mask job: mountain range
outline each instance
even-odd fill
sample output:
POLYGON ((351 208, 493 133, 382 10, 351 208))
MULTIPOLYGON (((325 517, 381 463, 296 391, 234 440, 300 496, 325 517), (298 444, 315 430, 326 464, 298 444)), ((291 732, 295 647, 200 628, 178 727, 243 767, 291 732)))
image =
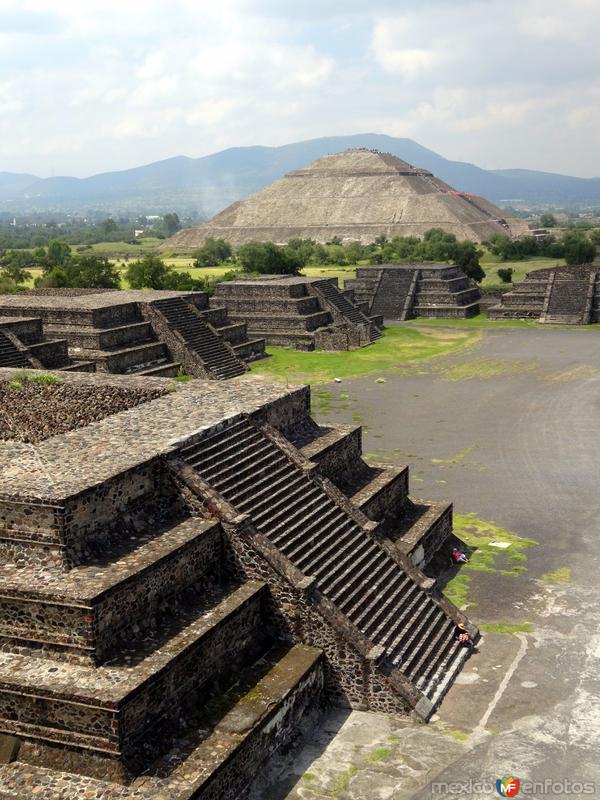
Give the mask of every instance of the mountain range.
POLYGON ((600 178, 586 179, 524 169, 486 170, 470 163, 449 160, 412 140, 379 134, 359 134, 346 136, 326 137, 276 147, 254 146, 230 148, 201 158, 179 156, 126 170, 102 173, 86 178, 62 177, 40 178, 34 175, 0 172, 0 210, 18 213, 49 210, 74 212, 103 211, 114 213, 121 211, 157 213, 173 210, 184 213, 194 210, 208 218, 230 204, 258 191, 290 170, 299 169, 321 156, 355 147, 373 148, 389 152, 414 165, 428 169, 437 177, 459 190, 483 196, 501 205, 525 204, 562 206, 583 205, 600 205, 600 178))

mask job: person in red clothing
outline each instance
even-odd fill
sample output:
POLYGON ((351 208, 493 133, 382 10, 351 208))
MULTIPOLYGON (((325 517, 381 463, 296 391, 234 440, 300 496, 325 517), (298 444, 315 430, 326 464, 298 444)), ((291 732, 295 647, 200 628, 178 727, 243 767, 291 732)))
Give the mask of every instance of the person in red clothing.
POLYGON ((468 563, 468 558, 456 547, 452 547, 452 560, 453 564, 468 563))

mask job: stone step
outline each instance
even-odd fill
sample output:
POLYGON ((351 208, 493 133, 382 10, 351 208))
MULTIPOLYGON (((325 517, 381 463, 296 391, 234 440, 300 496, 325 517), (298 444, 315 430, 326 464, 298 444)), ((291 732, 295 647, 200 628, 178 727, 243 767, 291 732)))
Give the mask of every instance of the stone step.
POLYGON ((264 338, 252 338, 238 344, 233 345, 233 349, 237 357, 249 362, 264 358, 267 356, 265 349, 266 342, 264 338))
POLYGON ((160 646, 150 644, 147 653, 136 648, 131 655, 97 668, 0 652, 0 731, 24 738, 123 757, 134 751, 138 742, 164 721, 186 712, 186 698, 223 674, 231 674, 263 640, 262 606, 267 587, 259 582, 249 581, 215 600, 212 605, 190 608, 180 619, 172 621, 172 631, 166 626, 160 646))
POLYGON ((338 485, 342 485, 354 471, 354 467, 361 464, 362 442, 362 429, 360 425, 348 425, 336 424, 323 427, 315 426, 311 433, 303 432, 304 440, 298 441, 299 449, 305 458, 318 464, 320 473, 338 485))
POLYGON ((319 514, 324 511, 331 508, 331 503, 326 501, 316 487, 311 486, 308 490, 304 481, 295 488, 294 493, 287 492, 285 499, 280 500, 275 507, 271 500, 269 509, 261 514, 252 516, 256 525, 260 525, 262 530, 267 530, 270 536, 276 536, 281 527, 285 526, 287 534, 291 532, 294 527, 291 523, 295 519, 302 517, 303 523, 308 531, 308 524, 315 514, 319 514))
POLYGON ((245 365, 224 342, 222 338, 207 325, 200 312, 196 312, 182 297, 155 301, 152 306, 161 313, 171 328, 182 336, 187 346, 197 354, 206 366, 207 370, 219 378, 228 378, 243 374, 246 370, 245 365))
POLYGON ((21 367, 30 368, 32 365, 26 353, 18 349, 8 337, 0 330, 0 367, 21 367))
POLYGON ((68 352, 67 341, 63 339, 58 340, 47 340, 29 345, 28 349, 31 356, 41 362, 43 367, 47 369, 57 369, 70 363, 68 352))
POLYGON ((409 485, 409 466, 391 466, 384 464, 377 464, 370 462, 371 471, 367 475, 368 480, 351 494, 351 502, 360 509, 370 519, 379 522, 387 516, 393 516, 395 522, 400 510, 405 504, 408 498, 409 485))
POLYGON ((100 570, 97 563, 75 567, 66 573, 57 569, 5 566, 0 582, 0 639, 5 649, 18 650, 24 646, 54 656, 65 655, 99 663, 135 637, 134 632, 152 628, 156 617, 188 587, 210 586, 220 575, 221 530, 217 522, 191 518, 139 533, 132 529, 123 532, 123 539, 104 556, 105 562, 100 570))
POLYGON ((291 331, 296 333, 311 332, 332 322, 330 313, 326 311, 319 311, 301 315, 274 313, 258 313, 229 311, 229 319, 234 322, 246 322, 249 332, 254 333, 261 330, 261 335, 268 334, 280 334, 286 331, 291 331))
POLYGON ((86 350, 107 350, 113 348, 125 347, 145 342, 152 341, 153 335, 151 326, 148 322, 139 321, 108 327, 100 328, 50 324, 45 326, 45 330, 49 335, 53 335, 67 339, 70 349, 81 349, 84 356, 86 350))
POLYGON ((73 361, 73 362, 65 366, 59 368, 60 371, 67 372, 95 372, 96 368, 95 362, 91 361, 73 361))
POLYGON ((244 323, 229 323, 215 328, 217 332, 222 339, 233 345, 245 342, 247 337, 246 324, 244 323))
POLYGON ((430 503, 424 501, 414 500, 406 504, 401 515, 395 522, 392 533, 394 543, 398 551, 404 556, 409 558, 415 566, 421 569, 425 567, 452 533, 452 518, 453 508, 451 503, 446 502, 430 503))
POLYGON ((291 347, 303 351, 312 351, 315 349, 314 336, 313 332, 300 331, 290 329, 277 331, 267 330, 263 329, 257 325, 249 330, 249 335, 258 338, 263 338, 269 346, 276 347, 291 347))
POLYGON ((383 609, 389 597, 403 591, 410 583, 409 578, 395 569, 395 564, 388 564, 380 583, 377 577, 372 581, 370 588, 346 611, 352 618, 361 630, 366 619, 371 619, 375 625, 377 609, 383 609))
POLYGON ((413 315, 432 318, 467 318, 478 315, 480 308, 478 301, 472 303, 468 303, 464 305, 415 305, 413 308, 413 315))
POLYGON ((282 552, 299 568, 309 575, 311 568, 311 563, 315 562, 319 556, 315 549, 320 548, 320 552, 328 552, 332 543, 347 535, 351 527, 351 523, 343 513, 332 508, 322 519, 322 523, 318 530, 311 535, 306 535, 301 529, 295 536, 286 538, 285 546, 281 546, 282 552))
POLYGON ((303 717, 315 715, 324 684, 322 654, 317 648, 295 645, 288 650, 273 649, 239 675, 236 683, 226 694, 221 705, 227 709, 220 718, 213 719, 210 714, 200 712, 198 724, 180 733, 182 741, 175 740, 168 751, 129 786, 88 778, 20 762, 0 766, 0 799, 5 800, 27 800, 36 796, 48 800, 81 800, 86 797, 102 800, 158 800, 208 797, 232 800, 242 797, 268 758, 294 740, 303 717))
MULTIPOLYGON (((256 527, 302 574, 314 578, 315 588, 336 605, 340 613, 375 645, 383 645, 390 663, 396 658, 400 666, 419 668, 438 656, 438 629, 448 617, 436 601, 408 576, 379 541, 357 523, 346 507, 339 505, 310 474, 306 473, 250 420, 238 421, 197 443, 192 457, 196 463, 201 462, 203 448, 215 464, 213 481, 210 472, 204 475, 214 490, 238 510, 248 514, 256 527), (227 467, 220 469, 215 457, 219 449, 230 452, 240 440, 240 434, 247 434, 252 444, 247 447, 239 447, 237 463, 243 465, 238 476, 227 467), (295 483, 287 503, 283 502, 282 490, 286 480, 295 483), (270 490, 278 492, 276 504, 270 508, 270 490), (250 433, 254 430, 261 435, 257 438, 250 433)), ((314 427, 306 425, 296 430, 296 442, 305 441, 304 447, 317 439, 314 427)))
POLYGON ((176 377, 179 373, 182 367, 181 363, 177 362, 169 362, 137 371, 134 373, 139 376, 158 377, 176 377))
POLYGON ((137 369, 141 369, 170 361, 169 352, 163 342, 149 342, 137 345, 98 352, 94 358, 97 362, 97 368, 110 373, 122 373, 131 374, 137 369))

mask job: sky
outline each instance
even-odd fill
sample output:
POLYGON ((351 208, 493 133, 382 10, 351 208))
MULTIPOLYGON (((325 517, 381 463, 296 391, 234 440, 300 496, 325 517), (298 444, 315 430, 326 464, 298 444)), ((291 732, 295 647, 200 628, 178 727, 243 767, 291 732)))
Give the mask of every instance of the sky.
POLYGON ((343 0, 171 0, 167 3, 148 0, 0 0, 0 171, 79 176, 127 168, 177 155, 202 156, 228 147, 259 144, 278 145, 322 136, 372 132, 413 139, 448 158, 472 162, 486 168, 526 168, 590 177, 600 177, 600 0, 343 0))

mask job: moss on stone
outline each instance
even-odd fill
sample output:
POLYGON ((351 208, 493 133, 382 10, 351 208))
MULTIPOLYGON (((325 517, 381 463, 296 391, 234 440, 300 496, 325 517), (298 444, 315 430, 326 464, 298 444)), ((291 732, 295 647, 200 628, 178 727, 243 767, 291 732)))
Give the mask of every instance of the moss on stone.
POLYGON ((545 583, 552 584, 566 584, 571 582, 571 576, 572 572, 569 567, 560 567, 560 568, 542 575, 540 579, 545 583))
POLYGON ((528 622, 523 623, 483 623, 479 626, 481 631, 484 632, 504 634, 529 633, 533 633, 533 625, 528 622))

